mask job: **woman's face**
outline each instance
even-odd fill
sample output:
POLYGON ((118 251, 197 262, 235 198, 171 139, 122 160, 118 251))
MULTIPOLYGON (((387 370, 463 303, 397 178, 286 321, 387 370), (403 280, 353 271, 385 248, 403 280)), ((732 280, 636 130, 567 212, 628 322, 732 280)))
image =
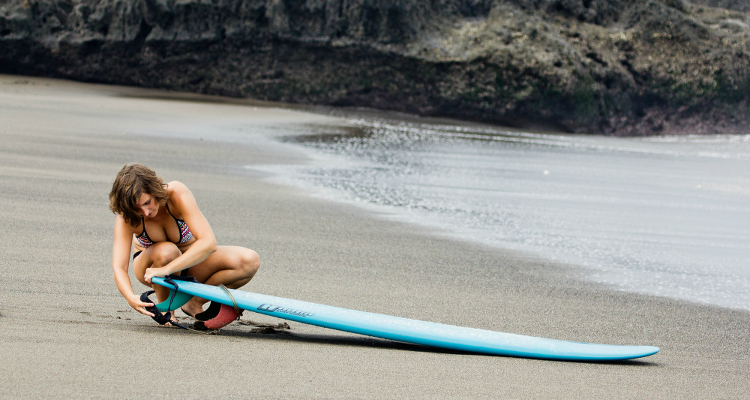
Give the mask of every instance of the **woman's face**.
POLYGON ((144 193, 140 196, 139 203, 140 214, 147 218, 153 218, 158 213, 159 205, 158 201, 151 195, 146 193, 144 193))

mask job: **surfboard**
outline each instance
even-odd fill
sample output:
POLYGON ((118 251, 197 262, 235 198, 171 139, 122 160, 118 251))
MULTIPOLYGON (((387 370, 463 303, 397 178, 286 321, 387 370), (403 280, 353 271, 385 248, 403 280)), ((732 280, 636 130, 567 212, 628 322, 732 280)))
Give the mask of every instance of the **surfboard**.
MULTIPOLYGON (((611 361, 632 359, 653 355, 659 351, 659 347, 647 346, 618 345, 583 343, 537 337, 443 324, 361 311, 230 289, 231 298, 223 288, 193 282, 177 281, 177 292, 199 297, 232 306, 232 297, 241 309, 288 320, 358 334, 402 342, 481 354, 556 360, 587 361, 611 361)), ((174 290, 175 286, 158 277, 153 277, 152 282, 174 290)), ((173 302, 172 309, 180 307, 179 302, 173 302)))

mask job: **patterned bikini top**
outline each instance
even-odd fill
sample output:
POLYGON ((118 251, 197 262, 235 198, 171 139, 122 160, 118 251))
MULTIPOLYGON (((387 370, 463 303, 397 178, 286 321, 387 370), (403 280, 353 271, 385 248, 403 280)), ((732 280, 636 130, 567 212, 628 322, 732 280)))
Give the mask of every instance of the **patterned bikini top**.
MULTIPOLYGON (((179 229, 180 233, 180 237, 179 242, 174 244, 181 244, 185 243, 189 241, 194 237, 188 226, 184 220, 178 219, 170 212, 167 204, 166 209, 175 221, 179 229)), ((147 248, 155 243, 148 236, 145 226, 145 220, 142 215, 142 220, 143 230, 141 235, 136 237, 136 241, 144 248, 147 248)))

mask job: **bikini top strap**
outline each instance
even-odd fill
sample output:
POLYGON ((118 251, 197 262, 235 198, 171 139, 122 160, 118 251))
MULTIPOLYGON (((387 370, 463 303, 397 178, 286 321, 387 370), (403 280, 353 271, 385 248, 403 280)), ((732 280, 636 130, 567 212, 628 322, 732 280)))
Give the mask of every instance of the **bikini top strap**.
POLYGON ((166 204, 165 202, 166 208, 168 212, 173 218, 176 221, 181 221, 179 220, 173 215, 169 209, 168 205, 168 201, 166 204))

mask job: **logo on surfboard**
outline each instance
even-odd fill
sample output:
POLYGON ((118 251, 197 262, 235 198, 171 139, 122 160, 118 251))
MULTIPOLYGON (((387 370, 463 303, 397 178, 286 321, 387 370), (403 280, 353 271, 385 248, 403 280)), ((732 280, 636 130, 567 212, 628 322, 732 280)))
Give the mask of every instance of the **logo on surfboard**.
POLYGON ((261 311, 282 313, 292 315, 303 317, 308 317, 314 315, 314 313, 306 312, 289 308, 285 308, 280 306, 269 304, 261 304, 257 309, 261 311))

